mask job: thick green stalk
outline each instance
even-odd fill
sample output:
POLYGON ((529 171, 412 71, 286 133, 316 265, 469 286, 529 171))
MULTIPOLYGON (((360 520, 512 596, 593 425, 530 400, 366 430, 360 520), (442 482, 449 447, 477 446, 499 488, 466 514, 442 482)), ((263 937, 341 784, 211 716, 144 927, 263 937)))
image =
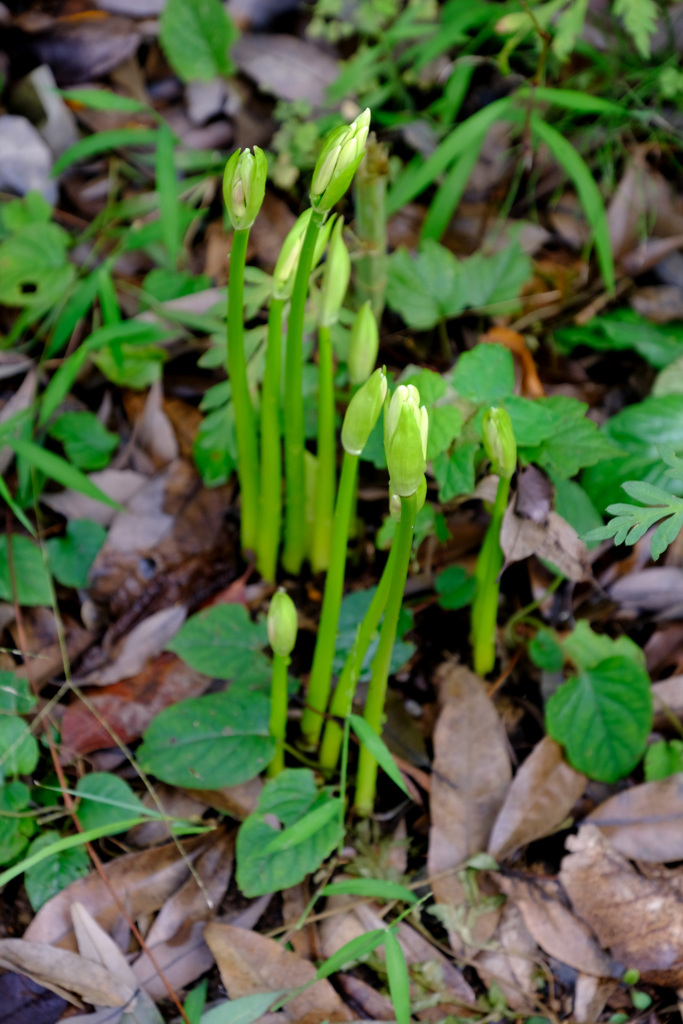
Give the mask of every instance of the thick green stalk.
POLYGON ((282 560, 284 567, 293 574, 299 573, 306 549, 304 438, 304 416, 302 392, 302 344, 305 310, 310 274, 317 237, 324 218, 314 211, 305 234, 300 255, 292 294, 286 344, 284 409, 285 413, 285 467, 286 485, 285 544, 282 560))
POLYGON ((372 135, 368 139, 365 154, 354 179, 355 233, 361 248, 361 253, 357 260, 355 281, 356 291, 360 304, 369 299, 375 317, 379 323, 384 308, 387 283, 387 221, 385 205, 385 197, 388 178, 388 149, 372 135))
POLYGON ((276 741, 277 745, 276 752, 268 767, 267 774, 272 777, 282 771, 284 767, 284 743, 286 732, 288 697, 287 699, 287 671, 291 658, 274 653, 272 666, 271 702, 270 721, 269 725, 271 735, 276 741))
POLYGON ((326 578, 321 615, 309 684, 306 705, 301 724, 303 743, 312 748, 317 744, 322 730, 323 719, 329 700, 336 635, 344 582, 350 517, 359 458, 345 451, 343 460, 339 488, 332 527, 332 541, 330 563, 326 578))
MULTIPOLYGON (((391 659, 404 592, 410 558, 417 507, 416 493, 407 497, 401 497, 401 520, 397 526, 393 544, 396 548, 396 554, 383 623, 377 652, 373 661, 372 672, 364 714, 365 720, 377 734, 381 734, 391 659)), ((358 768, 355 802, 355 807, 359 814, 368 815, 372 813, 376 788, 377 762, 367 749, 361 745, 358 768)))
POLYGON ((492 670, 495 662, 495 635, 498 609, 499 585, 498 578, 503 562, 503 556, 499 539, 503 518, 506 510, 510 487, 510 478, 500 476, 492 516, 479 556, 475 572, 475 593, 472 606, 471 625, 475 672, 483 676, 492 670))
POLYGON ((245 261, 249 229, 234 230, 229 269, 227 326, 227 352, 228 372, 232 390, 238 458, 238 473, 241 490, 241 543, 243 551, 256 551, 258 535, 258 447, 254 412, 248 387, 244 346, 243 302, 245 261))
POLYGON ((317 453, 318 463, 314 507, 314 523, 311 547, 311 565, 314 572, 326 570, 329 566, 336 477, 336 449, 333 357, 330 327, 318 326, 318 402, 317 453))
POLYGON ((280 402, 282 317, 285 300, 272 298, 269 309, 267 354, 261 401, 261 475, 258 556, 258 568, 262 576, 270 582, 274 582, 277 568, 277 557, 280 540, 282 512, 282 462, 279 407, 280 402))
POLYGON ((345 719, 351 710, 357 684, 368 648, 378 626, 386 605, 396 557, 397 547, 393 544, 375 593, 363 619, 359 626, 354 644, 348 655, 334 692, 330 708, 330 716, 325 725, 320 754, 320 765, 326 772, 332 772, 336 768, 343 740, 343 729, 338 723, 338 719, 345 719))

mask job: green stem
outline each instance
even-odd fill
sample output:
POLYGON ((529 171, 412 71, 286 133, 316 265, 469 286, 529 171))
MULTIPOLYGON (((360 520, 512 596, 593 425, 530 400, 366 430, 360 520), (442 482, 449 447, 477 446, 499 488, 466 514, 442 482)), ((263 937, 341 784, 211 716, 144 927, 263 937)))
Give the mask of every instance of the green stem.
POLYGON ((274 583, 277 567, 277 557, 280 539, 282 511, 282 463, 279 408, 280 401, 282 320, 284 300, 272 299, 269 307, 267 353, 261 403, 261 475, 258 555, 258 568, 264 579, 274 583))
POLYGON ((285 525, 285 544, 282 560, 284 567, 293 574, 297 574, 301 568, 306 548, 304 442, 304 416, 302 392, 302 345, 305 311, 309 279, 317 237, 323 218, 314 211, 305 234, 299 259, 291 301, 286 343, 284 411, 286 498, 285 525))
MULTIPOLYGON (((396 554, 379 644, 372 666, 372 676, 369 686, 364 715, 365 720, 377 734, 381 735, 385 700, 392 654, 405 587, 411 552, 417 505, 416 494, 401 499, 401 519, 397 527, 394 539, 396 554)), ((355 802, 357 813, 367 816, 372 813, 376 788, 377 762, 367 749, 361 745, 358 768, 355 802)))
POLYGON ((318 463, 314 507, 314 523, 311 547, 311 565, 314 573, 328 569, 330 557, 332 520, 333 521, 336 474, 336 449, 333 357, 330 327, 320 326, 318 330, 318 402, 317 453, 318 463))
POLYGON ((234 231, 229 270, 227 328, 227 358, 234 410, 238 460, 238 473, 241 491, 241 543, 243 551, 255 551, 257 546, 258 522, 258 447, 254 412, 248 386, 244 345, 243 302, 245 261, 249 229, 234 231))
POLYGON ((346 719, 351 710, 357 684, 368 648, 384 612, 393 575, 393 569, 396 558, 397 546, 393 544, 375 593, 363 619, 359 626, 354 644, 348 655, 334 692, 330 708, 330 716, 325 725, 320 754, 320 767, 327 772, 332 772, 336 768, 343 740, 343 730, 337 719, 346 719))
POLYGON ((331 557, 326 579, 321 615, 308 689, 307 702, 302 718, 301 726, 303 742, 308 747, 316 746, 322 729, 323 719, 329 700, 335 644, 345 573, 349 524, 358 467, 358 457, 344 452, 339 488, 332 527, 331 557))
POLYGON ((510 479, 500 476, 491 520, 479 556, 475 572, 475 593, 472 606, 471 621, 472 640, 474 648, 474 667, 477 674, 484 676, 492 670, 495 662, 495 637, 498 607, 499 587, 498 577, 503 563, 503 555, 500 545, 500 532, 509 497, 510 479))
POLYGON ((267 774, 272 778, 284 769, 284 743, 286 732, 288 698, 287 691, 287 670, 291 659, 287 656, 274 654, 272 665, 271 706, 269 727, 271 735, 276 741, 277 746, 275 754, 267 769, 267 774))
POLYGON ((366 145, 366 154, 357 171, 354 180, 355 231, 361 251, 356 263, 355 284, 359 305, 369 298, 376 320, 380 321, 384 307, 387 282, 387 221, 385 201, 386 187, 388 179, 388 153, 385 145, 380 143, 371 135, 366 145))

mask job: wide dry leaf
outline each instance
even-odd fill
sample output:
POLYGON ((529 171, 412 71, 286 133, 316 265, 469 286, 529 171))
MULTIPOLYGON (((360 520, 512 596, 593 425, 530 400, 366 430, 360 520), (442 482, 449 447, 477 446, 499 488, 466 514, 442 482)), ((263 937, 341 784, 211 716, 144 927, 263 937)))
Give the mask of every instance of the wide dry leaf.
MULTIPOLYGON (((433 889, 437 902, 456 907, 463 906, 464 890, 455 873, 440 877, 433 877, 463 864, 470 856, 487 848, 491 828, 503 804, 511 779, 511 770, 506 735, 494 706, 487 696, 483 681, 464 666, 448 665, 442 669, 439 696, 442 705, 434 734, 434 758, 431 791, 431 825, 429 837, 428 872, 433 879, 433 889)), ((485 941, 495 927, 497 914, 478 914, 474 937, 478 942, 485 941)), ((461 950, 462 944, 456 932, 449 926, 449 936, 454 949, 461 950)))
POLYGON ((591 578, 591 570, 586 546, 579 538, 575 529, 554 511, 550 512, 545 523, 538 523, 515 514, 514 503, 510 503, 504 517, 500 535, 500 542, 504 555, 506 565, 525 559, 532 555, 545 559, 553 563, 564 576, 573 581, 577 582, 591 578))
MULTIPOLYGON (((84 518, 92 520, 103 526, 109 526, 119 513, 115 508, 87 496, 77 491, 67 489, 57 494, 46 494, 41 496, 41 502, 62 515, 68 520, 84 518)), ((87 474, 89 480, 108 496, 119 503, 124 505, 146 485, 148 478, 143 474, 130 470, 109 469, 87 474)))
MULTIPOLYGON (((254 932, 224 924, 211 923, 205 927, 205 938, 216 960, 223 984, 230 998, 235 999, 254 994, 297 987, 312 980, 316 973, 315 966, 286 949, 274 940, 254 932)), ((353 1016, 337 994, 330 982, 323 978, 285 1005, 284 1009, 287 1019, 304 1024, 321 1024, 325 1019, 333 1022, 351 1020, 353 1016)))
POLYGON ((597 977, 579 972, 576 980, 574 994, 573 1017, 577 1024, 590 1024, 600 1019, 607 1001, 617 987, 618 982, 612 979, 597 977))
POLYGON ((516 774, 493 826, 487 850, 497 860, 501 860, 521 847, 551 832, 564 820, 584 791, 586 780, 585 776, 575 771, 565 760, 560 746, 549 737, 545 737, 537 745, 516 774))
POLYGON ((615 850, 595 825, 587 824, 582 827, 577 835, 568 837, 566 844, 571 853, 563 859, 559 877, 576 913, 595 933, 602 947, 610 951, 613 958, 630 968, 636 968, 645 982, 676 988, 683 985, 683 897, 663 878, 645 878, 615 850))
POLYGON ((536 990, 533 979, 539 952, 536 944, 526 926, 520 910, 512 903, 508 902, 504 907, 495 933, 490 943, 494 948, 483 951, 476 958, 475 967, 488 988, 494 980, 501 989, 509 1006, 514 1009, 529 1012, 535 1008, 534 997, 536 990))
MULTIPOLYGON (((71 905, 77 901, 84 905, 106 931, 112 934, 121 918, 120 902, 133 919, 156 912, 174 892, 184 884, 190 875, 190 870, 174 842, 164 846, 121 856, 103 865, 109 887, 95 871, 67 887, 42 906, 26 930, 25 939, 76 950, 77 946, 70 911, 71 905)), ((190 863, 212 845, 221 842, 221 831, 210 834, 181 840, 181 845, 190 863)))
POLYGON ((683 860, 683 775, 677 774, 668 778, 635 786, 616 794, 595 809, 589 816, 587 820, 595 824, 618 852, 630 859, 662 863, 683 860))
POLYGON ((70 950, 55 948, 47 944, 19 939, 1 939, 0 944, 0 968, 25 974, 44 987, 50 989, 66 999, 79 1005, 79 1000, 73 998, 72 993, 93 1005, 109 1007, 123 1006, 133 997, 135 989, 125 985, 104 966, 92 962, 70 950))
POLYGON ((312 43, 292 35, 244 33, 233 47, 231 53, 239 69, 254 79, 262 89, 286 101, 306 100, 314 106, 320 106, 323 102, 326 89, 338 78, 339 69, 337 61, 312 43))
POLYGON ((545 953, 581 972, 598 977, 620 977, 622 972, 598 945, 594 937, 584 923, 578 920, 560 900, 559 884, 555 883, 545 884, 533 878, 501 877, 498 881, 502 890, 520 910, 529 933, 545 953))

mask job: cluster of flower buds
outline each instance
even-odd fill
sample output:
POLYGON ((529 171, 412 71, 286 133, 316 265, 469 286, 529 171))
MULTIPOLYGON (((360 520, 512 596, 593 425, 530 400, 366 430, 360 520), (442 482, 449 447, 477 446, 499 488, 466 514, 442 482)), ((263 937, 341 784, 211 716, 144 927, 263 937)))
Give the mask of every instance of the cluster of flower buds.
POLYGON ((428 414, 426 408, 420 405, 420 396, 417 388, 411 384, 398 386, 385 410, 384 429, 384 446, 390 478, 390 487, 392 492, 400 497, 407 497, 415 494, 421 484, 426 468, 426 457, 428 430, 428 414))
POLYGON ((506 479, 511 479, 516 469, 517 457, 517 449, 511 419, 506 409, 491 407, 483 414, 482 429, 484 446, 491 463, 492 469, 495 474, 506 479))
POLYGON ((314 170, 310 195, 312 208, 319 213, 326 213, 340 200, 347 190, 363 155, 370 124, 370 110, 366 108, 350 125, 333 130, 326 139, 314 170))
POLYGON ((267 619, 267 627, 269 642, 274 653, 281 657, 289 657, 296 643, 298 627, 298 620, 296 608, 291 598, 281 586, 273 596, 270 603, 267 619))
POLYGON ((369 299, 361 307, 356 316, 352 327, 349 345, 348 365, 349 381, 352 386, 358 386, 364 383, 370 376, 375 366, 379 348, 379 334, 376 320, 372 310, 371 303, 369 299))
MULTIPOLYGON (((282 245, 273 273, 274 286, 273 297, 278 300, 286 300, 291 296, 303 242, 312 216, 312 211, 310 208, 301 214, 289 232, 282 245)), ((318 232, 311 266, 317 266, 322 256, 335 220, 333 215, 318 232)))
POLYGON ((343 421, 341 437, 343 447, 348 454, 358 456, 363 450, 382 410, 387 392, 387 381, 384 368, 376 370, 351 399, 343 421))
POLYGON ((251 228, 264 200, 267 171, 267 162, 263 151, 255 145, 252 154, 249 149, 235 151, 226 164, 223 182, 223 195, 229 218, 235 230, 245 230, 251 228))

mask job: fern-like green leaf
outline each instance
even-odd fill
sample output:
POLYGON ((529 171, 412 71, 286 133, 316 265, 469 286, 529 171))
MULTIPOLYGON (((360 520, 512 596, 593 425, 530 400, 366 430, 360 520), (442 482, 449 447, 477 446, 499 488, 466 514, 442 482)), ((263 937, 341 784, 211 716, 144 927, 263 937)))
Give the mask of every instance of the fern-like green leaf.
POLYGON ((657 6, 654 0, 615 0, 613 7, 614 14, 622 19, 624 26, 642 57, 649 60, 651 54, 651 38, 656 29, 658 12, 657 6))
POLYGON ((655 523, 662 520, 651 538, 651 555, 655 562, 673 541, 683 527, 683 499, 673 495, 663 489, 643 482, 630 481, 621 485, 627 494, 645 505, 633 505, 626 503, 619 503, 608 506, 607 511, 615 517, 604 526, 593 530, 586 534, 583 539, 587 541, 593 541, 614 538, 615 544, 635 544, 655 523), (655 507, 643 507, 649 505, 655 507))

